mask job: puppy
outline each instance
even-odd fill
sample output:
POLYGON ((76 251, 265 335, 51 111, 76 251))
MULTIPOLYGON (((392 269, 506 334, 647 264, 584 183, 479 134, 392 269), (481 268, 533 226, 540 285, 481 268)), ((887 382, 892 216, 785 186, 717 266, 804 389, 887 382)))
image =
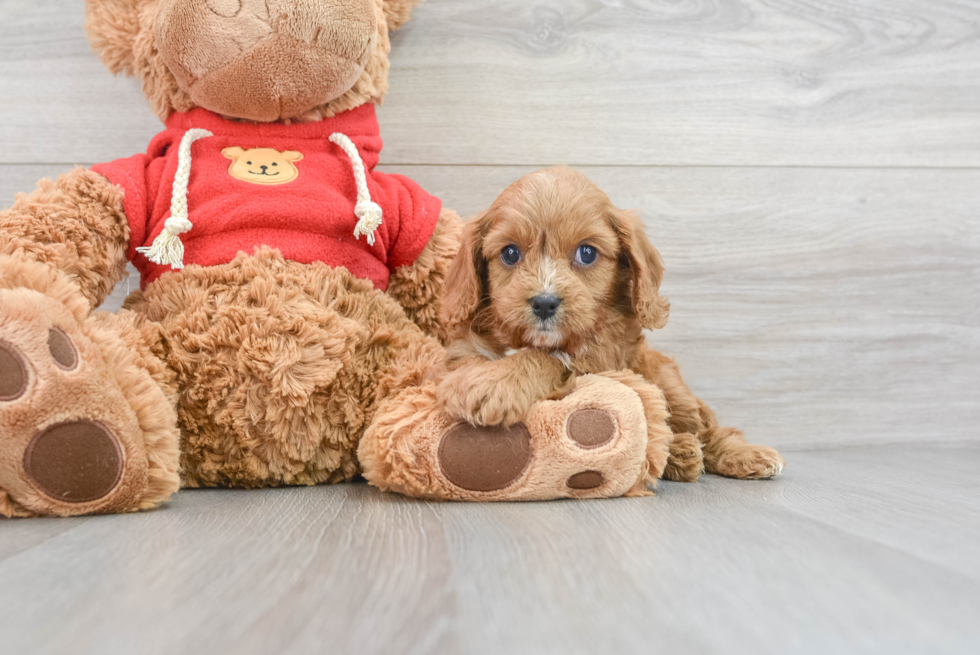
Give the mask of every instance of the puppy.
POLYGON ((637 214, 619 209, 584 175, 564 166, 531 173, 508 187, 484 213, 465 224, 462 246, 448 273, 439 314, 451 337, 446 361, 449 372, 440 383, 439 394, 448 412, 478 426, 518 423, 535 402, 570 392, 574 375, 593 373, 613 377, 636 387, 657 385, 667 402, 673 436, 668 460, 650 463, 652 476, 692 482, 703 471, 738 478, 769 478, 781 472, 785 462, 775 449, 748 444, 738 430, 719 426, 711 409, 690 391, 673 360, 649 348, 642 330, 664 327, 670 303, 658 293, 664 269, 660 254, 647 238, 637 214))

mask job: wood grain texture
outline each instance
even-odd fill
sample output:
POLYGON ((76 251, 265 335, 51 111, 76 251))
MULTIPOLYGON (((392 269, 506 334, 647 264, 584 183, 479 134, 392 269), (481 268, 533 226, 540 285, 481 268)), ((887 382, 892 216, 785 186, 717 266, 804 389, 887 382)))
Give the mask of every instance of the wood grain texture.
MULTIPOLYGON (((744 428, 752 439, 777 446, 807 444, 813 447, 869 443, 978 440, 980 420, 980 249, 980 171, 582 167, 621 207, 638 208, 668 267, 663 290, 672 300, 672 313, 666 328, 650 336, 653 345, 677 358, 691 387, 711 404, 725 423, 744 428)), ((409 175, 464 215, 483 210, 503 188, 532 168, 389 166, 385 170, 409 175)), ((14 188, 27 188, 41 175, 58 175, 60 167, 3 168, 0 196, 9 198, 14 188)), ((117 309, 128 290, 138 287, 138 275, 122 282, 106 306, 117 309)))
POLYGON ((835 452, 791 452, 785 477, 773 481, 739 482, 710 477, 692 485, 665 483, 657 497, 607 501, 480 505, 424 503, 382 494, 364 485, 257 491, 185 491, 168 509, 144 514, 86 519, 9 521, 0 526, 5 541, 25 548, 0 554, 0 629, 5 653, 307 653, 641 653, 972 653, 979 646, 980 574, 974 551, 980 532, 980 483, 973 472, 980 466, 980 446, 965 447, 883 446, 835 452))
MULTIPOLYGON (((386 163, 462 164, 747 165, 911 166, 956 167, 980 165, 980 4, 972 0, 673 0, 430 0, 416 9, 414 17, 394 38, 391 92, 383 109, 386 163)), ((112 159, 142 151, 158 123, 146 107, 135 80, 113 79, 90 52, 82 30, 82 3, 57 0, 0 3, 0 86, 4 94, 0 162, 68 163, 112 159)))

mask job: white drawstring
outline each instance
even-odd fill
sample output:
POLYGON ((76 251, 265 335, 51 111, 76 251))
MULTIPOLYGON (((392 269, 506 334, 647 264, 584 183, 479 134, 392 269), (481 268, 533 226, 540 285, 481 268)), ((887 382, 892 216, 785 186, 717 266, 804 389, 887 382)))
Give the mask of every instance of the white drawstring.
MULTIPOLYGON (((164 224, 164 228, 149 247, 136 248, 152 262, 178 269, 183 268, 184 246, 178 235, 188 232, 193 226, 188 216, 187 194, 192 161, 191 146, 198 139, 213 136, 210 131, 198 128, 187 130, 181 140, 178 152, 178 165, 172 187, 171 212, 164 224)), ((353 233, 358 240, 362 234, 366 236, 368 244, 373 246, 375 242, 374 232, 382 223, 382 208, 371 199, 366 180, 364 165, 355 145, 345 134, 336 131, 328 139, 342 148, 351 161, 357 190, 357 199, 354 212, 358 220, 353 233)))
POLYGON ((192 224, 188 218, 187 194, 191 167, 191 146, 198 139, 214 136, 209 130, 195 128, 187 131, 181 139, 178 152, 178 165, 172 188, 171 215, 166 219, 163 230, 154 240, 150 247, 140 247, 136 249, 154 263, 164 265, 168 264, 175 269, 183 268, 184 247, 178 235, 191 230, 192 224))
POLYGON ((375 241, 374 232, 382 223, 382 209, 378 204, 372 201, 368 190, 363 162, 355 145, 345 134, 336 131, 328 138, 332 142, 341 147, 350 159, 357 189, 357 200, 354 212, 358 220, 353 233, 357 240, 361 234, 366 235, 368 245, 374 246, 375 241))

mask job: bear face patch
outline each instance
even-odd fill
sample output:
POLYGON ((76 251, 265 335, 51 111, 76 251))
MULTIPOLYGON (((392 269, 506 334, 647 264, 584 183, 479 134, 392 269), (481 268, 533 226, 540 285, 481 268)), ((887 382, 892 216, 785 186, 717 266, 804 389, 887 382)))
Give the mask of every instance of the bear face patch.
POLYGON ((271 148, 255 148, 246 150, 236 146, 222 149, 222 154, 232 161, 228 171, 231 176, 240 180, 256 184, 270 185, 287 183, 297 178, 299 174, 299 170, 294 163, 303 159, 303 154, 297 151, 286 150, 281 152, 271 148))

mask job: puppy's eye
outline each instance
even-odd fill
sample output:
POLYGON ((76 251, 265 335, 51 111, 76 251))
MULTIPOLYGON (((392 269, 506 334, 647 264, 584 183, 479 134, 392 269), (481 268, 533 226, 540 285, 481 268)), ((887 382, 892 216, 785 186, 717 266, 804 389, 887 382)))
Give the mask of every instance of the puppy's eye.
POLYGON ((278 165, 277 162, 273 162, 272 165, 272 166, 276 166, 278 165))
POLYGON ((575 254, 575 262, 581 265, 587 266, 592 264, 596 261, 598 254, 597 249, 591 245, 583 244, 578 247, 575 254))
POLYGON ((514 266, 521 260, 521 253, 519 249, 516 245, 508 245, 501 250, 501 259, 504 264, 508 266, 514 266))
POLYGON ((247 163, 246 161, 247 165, 252 165, 252 161, 247 161, 247 163))

